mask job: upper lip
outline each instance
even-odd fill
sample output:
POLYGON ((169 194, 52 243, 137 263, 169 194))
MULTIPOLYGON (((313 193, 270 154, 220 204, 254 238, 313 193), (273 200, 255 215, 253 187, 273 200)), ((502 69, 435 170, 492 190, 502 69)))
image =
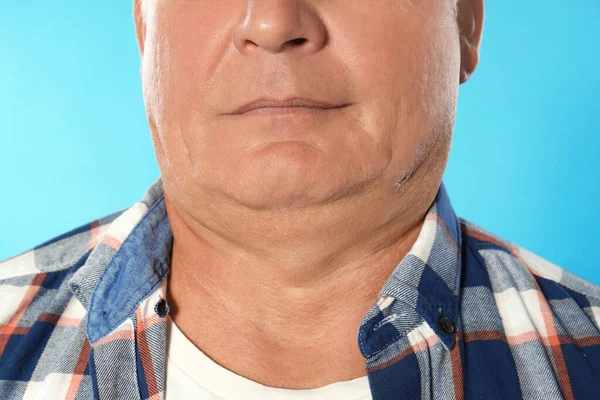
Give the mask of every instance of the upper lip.
POLYGON ((268 107, 310 107, 326 109, 343 106, 343 105, 303 98, 298 97, 288 98, 289 99, 279 100, 263 98, 250 102, 235 110, 232 114, 239 114, 251 111, 256 109, 268 107))

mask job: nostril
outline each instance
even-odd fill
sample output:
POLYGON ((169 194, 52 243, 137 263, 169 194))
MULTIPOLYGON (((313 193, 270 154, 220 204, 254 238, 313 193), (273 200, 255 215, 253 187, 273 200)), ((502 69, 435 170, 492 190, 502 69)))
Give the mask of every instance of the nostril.
POLYGON ((305 42, 307 40, 303 38, 297 38, 299 39, 295 39, 290 42, 293 42, 295 44, 301 44, 305 42))
POLYGON ((291 49, 299 47, 303 47, 302 46, 306 41, 307 43, 307 39, 303 38, 299 38, 291 40, 285 42, 281 47, 281 49, 289 48, 291 49))

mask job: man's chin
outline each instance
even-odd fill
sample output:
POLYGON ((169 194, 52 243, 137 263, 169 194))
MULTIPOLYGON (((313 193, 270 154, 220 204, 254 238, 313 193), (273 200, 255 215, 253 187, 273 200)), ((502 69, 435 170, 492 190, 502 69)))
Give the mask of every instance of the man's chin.
POLYGON ((226 193, 226 196, 238 204, 249 209, 258 211, 262 210, 267 211, 286 210, 306 208, 320 203, 328 196, 325 194, 318 194, 308 186, 302 187, 288 187, 280 185, 272 186, 266 182, 262 182, 252 187, 238 187, 232 192, 226 193))

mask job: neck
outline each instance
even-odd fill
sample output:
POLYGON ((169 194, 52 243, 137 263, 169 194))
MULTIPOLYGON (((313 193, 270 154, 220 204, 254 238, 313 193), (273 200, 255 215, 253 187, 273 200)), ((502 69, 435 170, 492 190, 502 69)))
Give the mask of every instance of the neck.
MULTIPOLYGON (((261 318, 265 319, 264 303, 273 295, 282 300, 294 300, 287 307, 298 311, 312 303, 321 305, 321 298, 314 295, 333 289, 339 296, 358 285, 370 287, 367 294, 371 303, 397 264, 413 245, 435 193, 429 194, 426 202, 419 201, 418 207, 405 207, 416 203, 382 197, 376 190, 370 190, 360 200, 348 199, 316 209, 267 212, 247 212, 221 204, 218 209, 211 205, 220 203, 206 200, 204 210, 191 215, 177 203, 172 201, 165 189, 165 204, 173 232, 174 240, 171 269, 194 287, 200 286, 221 298, 230 298, 232 307, 249 307, 250 303, 246 300, 241 305, 232 300, 251 297, 259 305, 261 318), (396 209, 390 199, 395 201, 396 209)), ((349 295, 355 299, 356 292, 349 295)))
POLYGON ((174 236, 168 291, 172 319, 193 343, 218 363, 246 377, 271 386, 309 388, 365 375, 364 360, 356 342, 356 336, 361 319, 377 300, 377 295, 400 260, 408 253, 419 234, 427 211, 439 186, 431 185, 431 189, 416 193, 409 190, 400 194, 385 196, 376 190, 365 191, 364 197, 341 200, 315 209, 268 212, 248 212, 207 198, 192 216, 170 199, 165 185, 165 204, 174 236), (324 365, 323 369, 307 368, 315 376, 307 375, 305 384, 298 381, 298 359, 306 358, 312 361, 323 358, 324 349, 330 349, 335 365, 324 365), (280 371, 296 369, 295 378, 279 375, 280 371), (340 360, 348 369, 339 368, 340 360))

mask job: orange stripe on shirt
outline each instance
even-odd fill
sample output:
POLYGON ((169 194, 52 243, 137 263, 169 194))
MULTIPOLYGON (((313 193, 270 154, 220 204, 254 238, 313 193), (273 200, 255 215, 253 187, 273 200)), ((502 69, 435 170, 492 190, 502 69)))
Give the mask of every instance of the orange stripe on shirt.
POLYGON ((135 339, 133 331, 129 330, 119 330, 105 337, 97 342, 94 346, 96 348, 110 342, 118 340, 133 340, 135 339))
POLYGON ((40 289, 40 285, 46 277, 46 273, 40 273, 35 276, 25 294, 18 307, 16 312, 11 317, 7 325, 6 324, 0 333, 0 356, 2 355, 10 338, 15 332, 17 326, 23 315, 40 289))
POLYGON ((104 234, 102 237, 101 243, 103 243, 108 246, 112 248, 116 251, 118 251, 122 244, 120 241, 110 235, 104 234))
POLYGON ((97 236, 99 232, 99 220, 95 220, 90 223, 90 233, 89 248, 90 250, 96 247, 97 243, 97 236))
POLYGON ((86 338, 84 342, 77 361, 74 372, 72 376, 70 384, 65 397, 65 400, 73 400, 75 397, 83 379, 85 369, 88 363, 89 352, 91 347, 87 338, 86 338))
POLYGON ((143 367, 149 397, 154 396, 158 394, 158 386, 155 374, 150 350, 148 344, 146 333, 146 324, 141 313, 140 307, 136 308, 137 328, 136 332, 141 362, 143 367))
POLYGON ((461 400, 464 398, 463 381, 462 361, 460 353, 460 347, 459 345, 462 340, 462 331, 458 330, 455 336, 455 341, 454 346, 450 352, 452 371, 453 381, 455 396, 456 400, 461 400))
MULTIPOLYGON (((562 352, 560 340, 557 334, 556 328, 554 324, 554 319, 549 305, 536 279, 533 279, 538 296, 542 317, 546 328, 547 338, 547 344, 550 346, 555 363, 560 387, 562 394, 567 400, 574 399, 574 397, 566 363, 562 352)), ((519 255, 517 251, 513 250, 510 253, 517 259, 530 271, 532 270, 528 263, 519 255)))

